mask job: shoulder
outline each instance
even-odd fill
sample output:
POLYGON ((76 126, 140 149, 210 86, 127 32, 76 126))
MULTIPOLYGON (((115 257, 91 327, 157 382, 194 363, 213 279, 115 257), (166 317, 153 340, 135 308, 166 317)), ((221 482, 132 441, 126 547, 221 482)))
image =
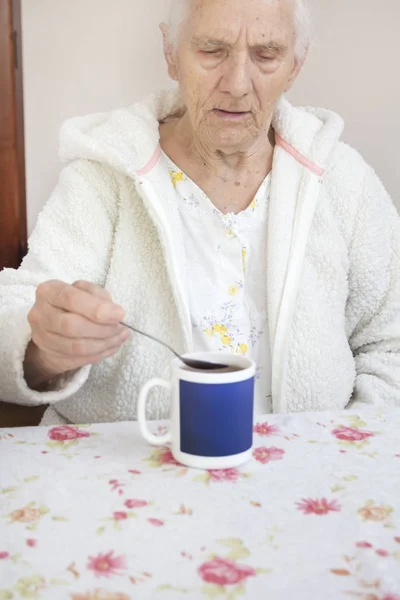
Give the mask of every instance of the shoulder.
POLYGON ((78 190, 88 187, 101 191, 104 187, 108 189, 117 187, 118 173, 109 166, 96 161, 83 158, 79 158, 67 163, 62 170, 60 176, 60 183, 64 183, 70 185, 79 185, 78 190))
POLYGON ((382 181, 372 166, 367 163, 360 153, 344 142, 339 142, 332 156, 325 175, 325 181, 331 197, 338 199, 339 198, 345 196, 349 202, 357 202, 360 206, 371 203, 376 204, 393 205, 391 198, 386 190, 382 181))
POLYGON ((380 220, 395 211, 393 204, 382 182, 374 170, 356 150, 344 142, 339 142, 332 154, 324 178, 324 184, 331 208, 343 233, 349 234, 359 220, 360 215, 364 215, 366 219, 381 212, 380 220))
POLYGON ((87 216, 91 220, 97 215, 107 216, 109 220, 113 221, 117 218, 119 207, 120 176, 110 167, 95 161, 84 159, 76 159, 65 165, 60 174, 58 183, 40 216, 45 218, 49 214, 59 218, 65 218, 72 213, 81 215, 81 218, 87 216))
POLYGON ((332 153, 325 175, 325 181, 331 195, 337 195, 350 192, 356 195, 362 191, 367 173, 370 168, 360 153, 346 143, 339 141, 332 153))

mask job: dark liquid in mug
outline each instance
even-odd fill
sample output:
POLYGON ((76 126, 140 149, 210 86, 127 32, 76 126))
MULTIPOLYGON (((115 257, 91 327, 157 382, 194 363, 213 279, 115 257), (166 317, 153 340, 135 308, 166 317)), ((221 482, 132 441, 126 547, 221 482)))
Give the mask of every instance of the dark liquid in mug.
POLYGON ((185 365, 181 367, 181 370, 210 375, 214 374, 217 375, 228 373, 237 372, 245 369, 243 367, 235 366, 229 366, 219 369, 212 370, 204 369, 196 369, 185 365))

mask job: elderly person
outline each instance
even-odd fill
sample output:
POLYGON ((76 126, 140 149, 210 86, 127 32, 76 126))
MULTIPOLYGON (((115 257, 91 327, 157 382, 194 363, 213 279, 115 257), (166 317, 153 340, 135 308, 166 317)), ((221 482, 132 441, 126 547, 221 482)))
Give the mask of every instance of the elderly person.
MULTIPOLYGON (((340 141, 344 123, 337 115, 326 110, 293 108, 283 96, 298 76, 307 52, 309 34, 307 5, 304 0, 175 0, 169 25, 161 26, 170 77, 179 83, 179 93, 161 93, 125 109, 67 121, 61 132, 61 155, 67 163, 57 188, 41 215, 30 241, 29 253, 18 271, 5 270, 0 277, 0 398, 25 405, 51 404, 43 423, 109 421, 135 418, 138 390, 150 377, 167 375, 171 356, 163 347, 120 326, 121 319, 163 340, 180 352, 215 349, 246 354, 257 363, 256 407, 257 413, 333 410, 361 404, 400 405, 400 221, 378 177, 356 152, 340 141)), ((162 418, 168 414, 168 398, 161 393, 149 403, 150 418, 162 418)))

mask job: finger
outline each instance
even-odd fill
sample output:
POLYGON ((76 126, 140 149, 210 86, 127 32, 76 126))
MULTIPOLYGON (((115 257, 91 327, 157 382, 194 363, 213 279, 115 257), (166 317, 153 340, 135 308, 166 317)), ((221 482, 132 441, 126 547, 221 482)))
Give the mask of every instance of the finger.
POLYGON ((109 358, 117 354, 121 347, 122 346, 117 346, 113 348, 111 348, 106 352, 100 355, 88 358, 86 364, 88 365, 92 365, 97 364, 108 358, 109 358))
POLYGON ((64 284, 61 286, 54 286, 47 296, 47 301, 51 306, 73 313, 80 315, 95 323, 102 324, 116 324, 123 320, 124 316, 124 312, 123 308, 110 302, 69 285, 64 284))
POLYGON ((46 362, 54 368, 56 372, 64 373, 71 372, 86 366, 98 364, 98 363, 117 354, 121 347, 121 345, 119 344, 110 348, 106 351, 102 353, 90 356, 82 357, 65 356, 56 352, 48 352, 44 353, 46 356, 46 362))
POLYGON ((85 366, 99 364, 104 360, 113 356, 117 354, 121 348, 121 344, 119 344, 110 348, 106 351, 102 353, 80 358, 71 359, 69 365, 68 371, 76 370, 85 366))
POLYGON ((54 308, 47 315, 47 330, 52 333, 58 334, 67 338, 78 338, 109 339, 119 335, 123 330, 123 326, 118 324, 111 325, 103 324, 99 325, 79 315, 54 308))
POLYGON ((60 357, 82 359, 103 354, 113 348, 120 347, 130 336, 124 331, 118 335, 106 340, 98 339, 72 338, 66 338, 55 333, 48 332, 44 335, 38 334, 33 335, 32 340, 42 351, 56 354, 60 357))
POLYGON ((32 329, 45 331, 61 335, 68 338, 88 338, 107 339, 115 336, 123 331, 123 326, 118 324, 109 325, 105 324, 97 324, 79 315, 57 308, 48 304, 41 303, 32 308, 28 315, 28 320, 32 329))
POLYGON ((112 297, 108 290, 104 288, 93 283, 82 280, 80 280, 73 283, 72 286, 76 288, 86 292, 92 295, 103 299, 107 301, 112 302, 112 297))

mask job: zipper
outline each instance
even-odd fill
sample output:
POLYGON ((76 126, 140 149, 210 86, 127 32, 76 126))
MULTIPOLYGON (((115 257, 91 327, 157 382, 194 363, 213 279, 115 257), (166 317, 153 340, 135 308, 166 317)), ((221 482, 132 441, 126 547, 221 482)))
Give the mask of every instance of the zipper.
POLYGON ((191 321, 189 308, 185 298, 185 294, 181 280, 175 275, 180 272, 173 251, 173 242, 170 229, 165 225, 164 216, 158 208, 160 201, 150 181, 136 176, 135 180, 137 192, 143 201, 149 215, 156 227, 158 232, 165 259, 165 261, 178 313, 182 326, 184 341, 184 353, 192 351, 193 342, 191 321))
POLYGON ((302 198, 306 198, 304 205, 297 211, 299 216, 295 225, 288 264, 286 278, 276 331, 272 367, 272 396, 277 399, 277 405, 280 412, 287 412, 287 403, 284 390, 286 382, 288 348, 300 282, 307 245, 319 195, 318 187, 322 181, 309 172, 305 172, 299 193, 299 203, 302 198))

